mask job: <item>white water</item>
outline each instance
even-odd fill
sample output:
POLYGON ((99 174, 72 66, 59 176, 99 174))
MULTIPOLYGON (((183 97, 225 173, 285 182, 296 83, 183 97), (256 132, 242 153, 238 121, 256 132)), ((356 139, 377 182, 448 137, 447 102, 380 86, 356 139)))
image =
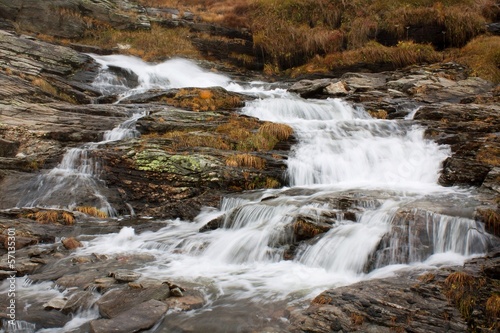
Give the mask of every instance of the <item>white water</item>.
MULTIPOLYGON (((263 83, 244 85, 235 83, 225 76, 207 72, 184 60, 174 60, 156 65, 147 64, 135 58, 120 56, 95 56, 103 66, 120 66, 136 74, 139 79, 136 87, 131 90, 116 86, 116 77, 105 71, 99 85, 111 87, 123 96, 153 88, 165 89, 184 86, 222 86, 228 89, 258 96, 257 100, 248 103, 241 113, 265 120, 289 124, 293 127, 299 143, 292 150, 287 169, 291 188, 262 191, 236 197, 224 198, 220 209, 204 209, 195 221, 170 221, 166 227, 156 232, 147 232, 137 235, 132 227, 123 228, 120 233, 100 236, 84 243, 85 247, 76 251, 75 256, 95 253, 113 255, 141 252, 153 254, 156 259, 139 270, 146 277, 171 280, 181 283, 193 283, 205 294, 208 304, 205 308, 190 315, 193 321, 206 310, 215 311, 220 306, 254 303, 267 304, 281 300, 289 302, 311 298, 324 289, 391 274, 402 267, 427 267, 461 263, 466 258, 486 251, 489 242, 480 224, 467 218, 433 214, 425 222, 425 229, 431 240, 432 250, 428 253, 416 252, 413 229, 422 227, 408 220, 398 221, 398 212, 410 211, 420 203, 441 200, 453 194, 455 202, 466 202, 467 195, 455 189, 444 189, 437 185, 441 163, 450 153, 449 148, 424 139, 423 129, 404 122, 373 120, 363 109, 356 109, 339 99, 319 100, 305 100, 279 89, 269 91, 263 83), (329 213, 333 228, 316 241, 301 244, 293 260, 284 260, 284 256, 293 240, 292 225, 297 216, 308 216, 318 221, 329 213), (356 221, 346 220, 332 199, 345 197, 357 199, 352 208, 356 213, 356 221), (224 219, 223 228, 202 233, 197 230, 219 215, 224 219), (406 238, 397 233, 399 223, 410 222, 406 238), (371 259, 376 270, 368 272, 371 259), (401 255, 400 248, 407 250, 408 255, 401 255)), ((84 175, 97 173, 98 167, 90 160, 83 165, 61 164, 59 168, 84 175)), ((104 140, 114 140, 118 138, 112 130, 104 140)))
POLYGON ((94 157, 94 150, 105 143, 127 139, 138 136, 135 126, 136 121, 145 114, 142 113, 134 113, 131 118, 103 134, 103 140, 96 143, 89 143, 82 147, 68 149, 58 166, 47 172, 43 173, 34 179, 24 192, 16 207, 28 207, 73 208, 77 206, 95 206, 110 216, 116 216, 116 212, 102 192, 106 185, 98 178, 103 169, 99 160, 94 157))
MULTIPOLYGON (((242 113, 265 120, 289 124, 293 127, 299 142, 294 148, 288 162, 288 173, 291 185, 314 189, 314 195, 282 195, 279 190, 258 193, 249 199, 227 198, 223 201, 221 210, 202 212, 195 223, 176 221, 158 232, 135 235, 132 229, 125 229, 118 235, 104 236, 88 243, 82 252, 117 253, 124 251, 150 251, 160 258, 157 263, 144 269, 143 273, 150 276, 191 280, 210 279, 220 288, 240 289, 237 298, 254 294, 273 295, 320 286, 342 284, 366 278, 363 268, 384 235, 389 234, 394 216, 401 208, 426 195, 442 196, 454 190, 442 188, 436 184, 442 162, 450 153, 449 148, 424 139, 422 128, 392 121, 372 119, 363 109, 356 109, 339 99, 319 100, 305 100, 279 89, 268 91, 263 83, 244 85, 235 83, 225 76, 204 72, 187 61, 178 59, 155 65, 147 64, 137 59, 123 56, 96 57, 103 66, 121 66, 137 75, 139 83, 137 90, 156 88, 167 89, 184 85, 197 86, 222 86, 230 90, 248 93, 260 97, 243 108, 242 113), (366 212, 360 214, 357 222, 338 220, 338 226, 327 233, 316 244, 302 248, 294 261, 282 261, 286 245, 291 242, 293 237, 287 228, 297 215, 331 210, 328 204, 314 203, 309 198, 324 195, 340 196, 346 190, 395 191, 395 198, 375 207, 366 206, 366 212), (225 214, 223 228, 201 234, 197 230, 215 217, 225 214), (268 195, 279 196, 274 200, 259 201, 268 195)), ((467 245, 455 248, 435 244, 434 253, 454 252, 464 256, 484 251, 485 245, 472 249, 467 245)), ((468 219, 447 217, 467 230, 474 227, 476 223, 468 219)), ((444 222, 434 228, 446 228, 444 222)), ((443 234, 433 233, 435 237, 442 238, 443 234)))

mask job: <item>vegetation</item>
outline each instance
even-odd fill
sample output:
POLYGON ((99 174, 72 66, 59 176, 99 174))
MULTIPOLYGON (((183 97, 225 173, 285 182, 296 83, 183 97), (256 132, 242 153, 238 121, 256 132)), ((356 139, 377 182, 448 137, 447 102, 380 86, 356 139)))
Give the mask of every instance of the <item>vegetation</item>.
POLYGON ((485 223, 485 225, 486 231, 497 236, 500 236, 500 214, 498 210, 488 209, 479 209, 477 210, 478 218, 485 223))
POLYGON ((491 318, 499 318, 500 316, 500 296, 499 294, 495 294, 488 298, 488 299, 486 303, 486 311, 487 315, 491 318))
POLYGON ((455 57, 458 62, 468 65, 474 70, 475 74, 496 83, 500 83, 500 36, 479 36, 473 40, 460 50, 460 52, 455 57))
POLYGON ((243 105, 243 100, 241 96, 223 90, 215 89, 184 88, 179 90, 173 97, 167 97, 163 98, 163 101, 170 105, 171 105, 194 111, 212 111, 224 109, 233 109, 243 105))
POLYGON ((56 210, 41 210, 33 212, 24 214, 20 217, 28 218, 34 220, 39 223, 44 224, 52 224, 59 223, 65 225, 70 225, 74 224, 75 220, 73 213, 68 211, 56 210))
POLYGON ((451 303, 456 305, 464 319, 469 320, 476 302, 475 291, 482 286, 482 281, 464 272, 457 271, 457 272, 452 273, 444 280, 445 288, 445 294, 451 303))
POLYGON ((73 104, 77 104, 76 100, 75 99, 63 92, 61 92, 55 87, 50 83, 42 78, 37 77, 33 77, 31 82, 35 86, 39 87, 41 91, 51 96, 65 101, 73 104))
POLYGON ((257 156, 256 156, 249 154, 238 154, 230 156, 226 159, 226 164, 227 166, 236 167, 246 167, 258 169, 264 169, 265 167, 265 160, 257 156))
MULTIPOLYGON (((499 56, 500 50, 500 37, 486 36, 485 24, 500 20, 500 7, 496 0, 400 0, 396 1, 378 0, 205 0, 137 0, 146 7, 165 7, 178 9, 180 18, 188 12, 194 14, 194 19, 237 28, 245 28, 252 32, 254 47, 254 54, 232 52, 227 57, 242 65, 253 66, 258 56, 264 62, 264 71, 268 74, 298 75, 303 73, 328 71, 362 65, 381 66, 388 69, 402 67, 413 64, 455 60, 472 67, 476 74, 494 82, 500 82, 499 56)), ((182 56, 199 59, 203 57, 193 42, 197 39, 210 39, 225 38, 205 32, 196 32, 184 27, 164 27, 154 23, 149 30, 124 30, 114 29, 104 22, 61 8, 58 13, 62 19, 70 19, 87 27, 85 37, 65 42, 76 42, 116 50, 122 53, 138 56, 148 61, 156 61, 175 56, 182 56)), ((201 111, 211 109, 211 104, 206 101, 198 106, 192 105, 201 111)))
POLYGON ((96 30, 92 30, 87 36, 77 41, 80 43, 97 46, 102 48, 109 49, 118 48, 118 51, 124 54, 137 56, 147 61, 154 61, 175 56, 182 56, 196 59, 200 58, 200 54, 187 37, 189 34, 189 29, 180 27, 176 28, 166 28, 153 24, 150 30, 135 30, 131 31, 125 30, 119 30, 107 27, 96 30))
POLYGON ((79 207, 75 207, 74 210, 85 214, 91 216, 101 218, 106 218, 108 217, 107 213, 95 207, 89 206, 77 206, 79 207))

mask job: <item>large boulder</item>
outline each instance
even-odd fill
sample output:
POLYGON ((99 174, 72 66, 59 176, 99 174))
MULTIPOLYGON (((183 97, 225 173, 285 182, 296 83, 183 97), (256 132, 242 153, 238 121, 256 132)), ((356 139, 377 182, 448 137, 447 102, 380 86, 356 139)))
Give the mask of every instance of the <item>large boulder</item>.
POLYGON ((64 38, 75 38, 82 37, 86 30, 101 26, 111 26, 118 29, 130 28, 149 27, 149 21, 142 13, 142 8, 127 0, 101 0, 97 1, 79 0, 57 0, 49 1, 27 0, 0 0, 0 17, 14 22, 21 30, 49 35, 64 38))

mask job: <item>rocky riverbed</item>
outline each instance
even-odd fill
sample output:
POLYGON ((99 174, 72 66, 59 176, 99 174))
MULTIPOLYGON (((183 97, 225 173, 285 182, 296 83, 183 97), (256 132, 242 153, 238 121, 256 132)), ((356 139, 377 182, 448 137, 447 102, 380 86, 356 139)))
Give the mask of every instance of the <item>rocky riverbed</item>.
MULTIPOLYGON (((205 88, 153 89, 124 99, 117 93, 104 92, 92 84, 99 74, 99 63, 92 57, 68 47, 59 46, 17 34, 8 28, 0 31, 0 188, 0 241, 2 290, 8 288, 6 279, 15 273, 20 290, 17 306, 18 332, 65 327, 65 332, 135 332, 157 327, 169 327, 184 332, 199 331, 200 326, 178 323, 165 324, 169 314, 209 307, 207 298, 198 285, 138 273, 145 264, 155 262, 155 255, 123 251, 112 254, 77 252, 98 235, 116 234, 132 240, 131 229, 138 235, 168 227, 174 219, 193 220, 203 207, 220 207, 222 197, 259 189, 276 189, 290 184, 285 172, 290 152, 298 137, 289 127, 275 125, 241 114, 240 108, 257 97, 216 87, 205 88), (118 213, 114 219, 98 213, 95 199, 84 193, 73 205, 50 209, 46 207, 16 207, 26 191, 26 185, 58 165, 67 150, 102 140, 106 132, 138 113, 136 129, 140 135, 124 140, 106 142, 92 149, 93 157, 103 166, 99 178, 103 185, 102 193, 118 213), (16 260, 15 271, 8 264, 8 229, 16 229, 16 260), (75 316, 84 318, 81 325, 75 324, 75 316)), ((499 87, 472 75, 468 68, 453 62, 379 73, 346 73, 341 76, 318 79, 311 78, 273 85, 309 99, 343 98, 378 119, 399 119, 409 125, 418 124, 425 127, 425 138, 450 147, 452 153, 443 163, 439 185, 469 187, 470 195, 466 202, 459 199, 436 209, 431 202, 421 202, 398 215, 399 225, 419 230, 419 245, 423 250, 431 247, 432 232, 425 228, 430 213, 464 217, 485 224, 486 230, 499 236, 499 87)), ((432 332, 495 331, 499 327, 498 310, 492 311, 491 303, 498 302, 499 283, 498 239, 492 236, 486 256, 467 261, 465 265, 402 271, 393 276, 365 281, 325 291, 309 301, 296 305, 276 304, 272 311, 267 307, 259 326, 246 322, 242 330, 261 332, 432 332), (457 276, 461 277, 461 284, 453 284, 457 276)), ((302 245, 316 242, 329 230, 346 221, 355 221, 364 212, 389 200, 390 193, 344 191, 334 196, 315 196, 307 204, 328 205, 330 212, 299 215, 285 228, 290 236, 283 259, 294 260, 302 245)), ((123 14, 109 18, 112 25, 147 25, 147 14, 123 1, 120 5, 123 14), (127 16, 128 9, 136 14, 127 16)), ((26 24, 37 10, 37 0, 22 9, 0 1, 2 8, 7 6, 18 24, 26 24)), ((312 196, 313 192, 293 189, 262 199, 262 204, 271 206, 283 196, 312 196)), ((43 33, 80 34, 86 26, 45 26, 43 33)), ((125 86, 134 87, 139 79, 124 68, 114 68, 117 79, 125 86)), ((219 216, 206 221, 199 235, 224 227, 225 216, 219 216)), ((102 1, 85 9, 89 16, 105 19, 100 5, 112 6, 114 2, 102 1)), ((64 202, 67 191, 53 193, 52 202, 64 202)), ((0 310, 3 328, 8 333, 8 312, 0 310)), ((9 302, 7 293, 2 293, 0 304, 4 310, 9 302)), ((401 250, 402 263, 410 263, 410 254, 401 250)), ((362 269, 368 273, 375 268, 374 259, 362 269)), ((382 254, 387 246, 382 240, 376 249, 382 254)), ((237 83, 246 83, 238 76, 237 83)))

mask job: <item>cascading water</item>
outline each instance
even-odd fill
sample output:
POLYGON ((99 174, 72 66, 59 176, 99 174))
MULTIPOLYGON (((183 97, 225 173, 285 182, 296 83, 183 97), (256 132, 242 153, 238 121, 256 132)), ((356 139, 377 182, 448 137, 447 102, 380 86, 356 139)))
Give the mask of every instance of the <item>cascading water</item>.
POLYGON ((101 145, 109 142, 132 138, 138 135, 135 129, 135 122, 144 114, 136 112, 131 118, 111 130, 104 132, 103 141, 96 143, 89 143, 79 148, 72 148, 67 151, 58 166, 51 170, 36 177, 27 188, 17 204, 18 207, 66 207, 71 208, 82 205, 88 205, 97 207, 109 216, 116 216, 116 212, 102 192, 106 187, 99 177, 102 170, 98 159, 94 158, 93 151, 101 145))
MULTIPOLYGON (((100 83, 105 89, 127 95, 153 88, 162 89, 185 86, 222 86, 229 90, 247 93, 260 98, 247 103, 241 113, 264 120, 289 124, 294 130, 298 140, 288 161, 288 172, 291 188, 261 191, 224 198, 219 209, 204 209, 194 222, 170 221, 162 230, 136 235, 132 227, 123 228, 120 233, 95 237, 76 252, 76 256, 96 253, 112 255, 135 252, 154 254, 155 260, 138 270, 146 277, 172 280, 193 285, 205 295, 207 306, 188 314, 172 313, 153 331, 164 332, 188 322, 191 331, 234 331, 239 313, 258 308, 264 317, 272 304, 310 298, 326 288, 338 286, 378 276, 377 268, 393 264, 395 270, 403 264, 420 267, 461 262, 467 256, 486 252, 489 240, 481 225, 468 218, 442 215, 425 216, 421 221, 416 219, 418 209, 453 194, 454 203, 467 201, 467 193, 451 188, 446 189, 436 185, 442 161, 450 154, 449 149, 423 138, 423 129, 406 121, 374 120, 363 109, 356 109, 339 99, 306 100, 282 90, 267 91, 264 84, 238 85, 225 76, 205 72, 186 60, 175 60, 157 65, 150 65, 131 57, 119 56, 98 56, 97 60, 106 68, 119 67, 138 76, 138 84, 131 91, 110 71, 103 71, 100 83), (301 217, 327 225, 330 230, 308 242, 295 244, 294 228, 301 217), (201 233, 199 229, 216 217, 224 220, 221 228, 201 233), (417 243, 426 237, 433 248, 428 251, 416 251, 417 243), (285 255, 293 250, 293 258, 285 255)), ((62 162, 58 170, 68 170, 84 177, 96 173, 95 162, 80 157, 78 165, 67 167, 62 162)), ((257 324, 249 316, 243 325, 247 328, 257 324)), ((117 140, 116 131, 109 132, 105 140, 117 140)))

